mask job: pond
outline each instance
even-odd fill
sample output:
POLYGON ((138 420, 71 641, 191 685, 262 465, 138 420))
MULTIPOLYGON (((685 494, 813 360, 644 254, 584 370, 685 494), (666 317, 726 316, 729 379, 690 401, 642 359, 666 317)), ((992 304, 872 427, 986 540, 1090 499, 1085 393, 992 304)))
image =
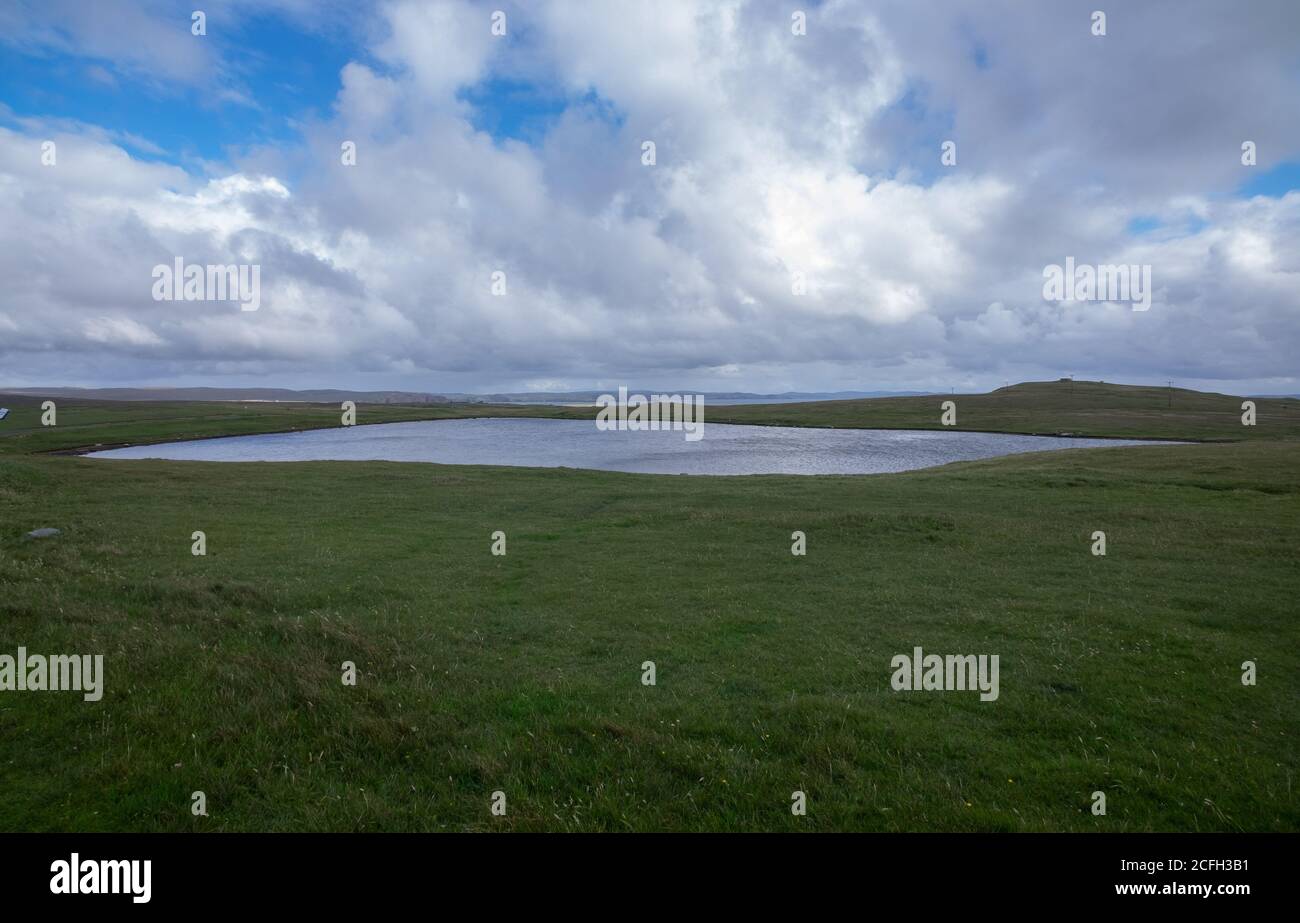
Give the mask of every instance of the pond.
POLYGON ((681 431, 600 431, 593 421, 504 418, 482 418, 366 425, 278 434, 226 437, 92 452, 92 457, 247 462, 281 462, 327 460, 371 460, 535 467, 567 467, 643 473, 713 475, 776 474, 867 474, 896 472, 1018 453, 1075 448, 1167 444, 1144 441, 937 431, 842 429, 707 424, 700 441, 687 441, 681 431))

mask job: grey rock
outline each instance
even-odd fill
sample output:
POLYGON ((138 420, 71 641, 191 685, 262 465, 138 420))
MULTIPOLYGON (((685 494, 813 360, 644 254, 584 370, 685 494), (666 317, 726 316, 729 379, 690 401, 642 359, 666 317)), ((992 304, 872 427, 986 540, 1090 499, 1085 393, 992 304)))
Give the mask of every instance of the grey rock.
POLYGON ((28 533, 23 537, 26 539, 36 539, 56 536, 60 534, 60 529, 46 527, 44 528, 39 528, 28 533))

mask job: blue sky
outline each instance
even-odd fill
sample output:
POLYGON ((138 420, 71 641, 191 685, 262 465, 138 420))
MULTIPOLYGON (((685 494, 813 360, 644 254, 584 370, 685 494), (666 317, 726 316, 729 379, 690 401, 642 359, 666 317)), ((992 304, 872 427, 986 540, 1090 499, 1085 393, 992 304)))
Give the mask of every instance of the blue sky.
MULTIPOLYGON (((228 69, 221 82, 232 97, 214 94, 212 85, 165 82, 134 67, 121 67, 110 57, 70 52, 43 45, 14 42, 0 43, 0 99, 14 117, 69 119, 111 130, 133 155, 193 168, 200 161, 226 161, 235 151, 260 146, 300 143, 302 123, 328 117, 342 86, 340 75, 345 64, 358 60, 381 72, 385 66, 369 54, 362 35, 342 28, 321 28, 272 9, 258 12, 255 7, 236 16, 211 15, 206 40, 218 47, 228 69)), ((457 91, 457 98, 470 106, 470 125, 499 141, 514 140, 537 145, 569 105, 582 104, 618 125, 622 118, 614 104, 591 89, 575 97, 570 88, 507 74, 492 74, 457 91)), ((918 77, 888 109, 923 148, 932 149, 954 134, 954 113, 931 100, 927 83, 918 77)), ((1277 197, 1300 188, 1300 160, 1269 163, 1266 153, 1263 164, 1226 194, 1277 197)), ((943 175, 934 159, 901 158, 886 168, 890 174, 901 170, 928 184, 943 175)), ((965 23, 960 27, 972 65, 980 73, 993 67, 989 44, 965 23)), ((1143 234, 1164 225, 1157 218, 1141 215, 1128 224, 1132 233, 1143 234)), ((505 44, 525 44, 532 38, 523 27, 505 38, 505 44)), ((183 32, 189 25, 185 10, 175 7, 177 30, 183 32)))
POLYGON ((340 89, 340 72, 346 63, 361 56, 363 49, 345 33, 308 33, 297 23, 270 13, 212 23, 207 40, 223 49, 242 100, 218 98, 209 86, 160 81, 145 72, 116 65, 111 59, 38 47, 0 44, 0 99, 17 116, 71 119, 104 127, 151 143, 132 152, 140 156, 183 165, 199 160, 225 161, 231 147, 292 143, 300 137, 296 126, 304 120, 328 114, 340 89))
POLYGON ((1271 168, 1254 174, 1238 188, 1237 194, 1243 197, 1263 196, 1278 198, 1293 190, 1300 190, 1300 160, 1295 161, 1284 161, 1271 168))
MULTIPOLYGON (((199 161, 227 161, 233 150, 300 143, 302 124, 329 116, 342 86, 340 76, 344 66, 354 60, 384 72, 357 34, 338 29, 310 29, 296 18, 271 11, 222 19, 210 18, 208 35, 202 39, 220 48, 231 73, 221 83, 236 96, 221 98, 209 84, 163 83, 135 69, 118 67, 111 58, 76 54, 35 45, 0 43, 0 99, 16 117, 72 119, 116 132, 133 155, 192 168, 199 161)), ((574 94, 554 84, 504 75, 492 75, 460 90, 456 96, 471 108, 471 124, 500 142, 511 140, 537 144, 569 105, 582 105, 616 125, 620 118, 615 107, 592 91, 574 94)), ((178 29, 187 24, 183 15, 177 19, 178 29)), ((508 35, 509 44, 526 40, 508 35)))

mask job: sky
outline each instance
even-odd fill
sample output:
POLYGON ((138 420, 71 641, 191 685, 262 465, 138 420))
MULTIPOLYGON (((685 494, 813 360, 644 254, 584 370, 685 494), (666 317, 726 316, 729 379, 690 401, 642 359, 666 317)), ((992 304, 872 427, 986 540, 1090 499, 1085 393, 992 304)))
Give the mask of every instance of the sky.
POLYGON ((366 0, 5 0, 0 22, 0 387, 206 385, 476 392, 636 387, 711 391, 978 390, 1059 376, 1191 387, 1241 394, 1300 393, 1300 4, 1293 0, 1040 3, 1027 0, 632 1, 366 0), (1122 297, 1067 301, 1045 298, 1044 272, 1071 264, 1150 267, 1149 309, 1122 297), (201 290, 195 299, 158 299, 157 271, 182 264, 258 267, 258 310, 201 290))

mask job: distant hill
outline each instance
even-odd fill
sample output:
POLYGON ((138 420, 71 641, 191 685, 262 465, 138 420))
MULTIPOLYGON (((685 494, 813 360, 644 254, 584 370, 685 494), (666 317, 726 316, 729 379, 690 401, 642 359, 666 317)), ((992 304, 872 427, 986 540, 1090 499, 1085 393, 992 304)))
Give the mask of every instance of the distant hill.
MULTIPOLYGON (((848 391, 826 392, 786 392, 767 394, 744 392, 707 392, 702 392, 709 404, 774 403, 839 400, 852 400, 877 397, 916 396, 930 393, 918 391, 848 391)), ((563 392, 519 392, 482 395, 454 395, 455 400, 482 401, 496 403, 593 403, 603 394, 616 393, 616 389, 563 392)), ((628 387, 628 394, 642 394, 701 393, 689 389, 671 388, 640 388, 628 387)))
POLYGON ((951 394, 792 404, 753 404, 711 408, 709 422, 722 423, 828 426, 832 427, 941 429, 941 402, 952 401, 957 415, 952 429, 1056 435, 1232 440, 1266 438, 1297 438, 1300 434, 1300 406, 1295 398, 1250 398, 1258 403, 1258 425, 1242 426, 1243 397, 1179 388, 1125 385, 1095 381, 1063 379, 1012 385, 981 394, 951 394))
POLYGON ((416 392, 394 391, 364 391, 333 389, 299 390, 272 388, 222 388, 204 387, 182 388, 87 388, 49 387, 45 388, 0 388, 0 394, 16 394, 37 397, 60 397, 74 399, 117 401, 264 401, 334 403, 348 399, 373 403, 449 403, 452 399, 446 396, 416 392))
MULTIPOLYGON (((594 390, 559 392, 517 392, 482 394, 468 393, 443 394, 401 391, 368 391, 337 389, 224 388, 206 387, 178 388, 85 388, 49 387, 45 388, 0 388, 0 393, 39 397, 116 401, 253 401, 336 403, 346 400, 375 404, 482 403, 594 403, 606 391, 594 390)), ((913 396, 928 393, 913 391, 841 391, 837 392, 785 392, 777 394, 759 394, 743 392, 704 392, 708 403, 782 403, 806 401, 845 400, 887 396, 913 396)), ((680 389, 648 388, 629 388, 629 393, 682 393, 680 389)))
MULTIPOLYGON (((1251 398, 1257 405, 1256 425, 1243 425, 1244 398, 1189 390, 1064 379, 1014 385, 983 394, 941 394, 817 400, 738 401, 715 394, 705 411, 709 424, 734 424, 1023 433, 1027 434, 1227 441, 1274 439, 1300 440, 1300 398, 1251 398), (950 427, 940 416, 950 401, 956 414, 950 427)), ((528 401, 506 401, 514 395, 472 395, 473 402, 451 400, 455 395, 427 395, 404 392, 299 391, 268 389, 161 389, 170 399, 142 399, 139 389, 121 389, 117 400, 96 399, 97 389, 26 389, 26 394, 0 394, 0 406, 12 409, 0 428, 0 453, 62 451, 113 444, 135 444, 222 435, 283 432, 339 426, 339 402, 355 398, 364 423, 497 417, 594 420, 593 392, 552 393, 553 404, 540 403, 538 394, 527 393, 528 401), (41 426, 39 404, 50 397, 57 399, 59 418, 57 427, 41 426)))

